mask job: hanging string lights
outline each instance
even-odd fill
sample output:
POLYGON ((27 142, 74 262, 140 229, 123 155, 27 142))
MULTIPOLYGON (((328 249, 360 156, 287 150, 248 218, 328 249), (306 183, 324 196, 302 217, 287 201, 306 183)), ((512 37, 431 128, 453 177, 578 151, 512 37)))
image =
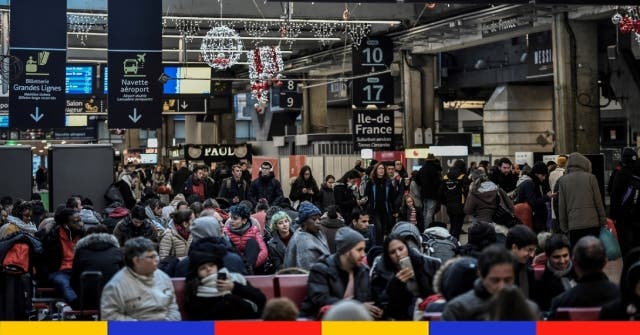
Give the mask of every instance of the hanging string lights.
POLYGON ((260 47, 248 52, 247 57, 249 60, 249 77, 251 81, 251 94, 257 101, 254 107, 259 114, 264 113, 264 108, 268 105, 269 93, 269 89, 272 85, 281 86, 281 72, 284 66, 279 47, 270 46, 272 47, 260 47))

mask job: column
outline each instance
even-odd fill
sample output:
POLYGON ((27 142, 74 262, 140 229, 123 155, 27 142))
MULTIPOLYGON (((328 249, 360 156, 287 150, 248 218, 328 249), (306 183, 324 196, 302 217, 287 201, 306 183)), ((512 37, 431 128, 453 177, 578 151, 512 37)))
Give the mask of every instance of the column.
POLYGON ((576 104, 573 97, 572 90, 574 83, 571 66, 571 60, 574 56, 571 49, 571 41, 570 30, 566 13, 559 13, 554 15, 552 27, 552 37, 554 68, 554 107, 555 125, 556 149, 556 153, 570 153, 576 149, 575 121, 576 104))

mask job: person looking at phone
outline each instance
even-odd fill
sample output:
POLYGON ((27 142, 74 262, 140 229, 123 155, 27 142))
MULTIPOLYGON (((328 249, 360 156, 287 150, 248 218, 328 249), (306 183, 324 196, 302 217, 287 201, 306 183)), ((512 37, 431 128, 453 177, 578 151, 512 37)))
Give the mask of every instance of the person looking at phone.
POLYGON ((224 247, 206 240, 201 240, 189 251, 189 273, 186 278, 184 298, 186 311, 189 320, 218 320, 241 319, 254 319, 259 318, 266 303, 266 297, 260 290, 252 286, 242 274, 231 272, 225 268, 223 260, 227 252, 224 247))
POLYGON ((416 300, 435 294, 432 285, 434 276, 441 264, 439 260, 419 253, 415 248, 410 248, 400 235, 391 234, 383 242, 383 254, 375 259, 371 276, 372 294, 376 305, 384 310, 383 319, 412 320, 416 300))
POLYGON ((365 239, 361 234, 348 227, 341 227, 336 234, 336 253, 324 257, 312 266, 308 279, 308 286, 307 295, 302 304, 301 315, 312 318, 318 317, 322 312, 326 312, 333 305, 342 300, 356 300, 362 302, 374 319, 382 318, 382 310, 373 303, 370 292, 369 269, 363 262, 365 258, 365 239))

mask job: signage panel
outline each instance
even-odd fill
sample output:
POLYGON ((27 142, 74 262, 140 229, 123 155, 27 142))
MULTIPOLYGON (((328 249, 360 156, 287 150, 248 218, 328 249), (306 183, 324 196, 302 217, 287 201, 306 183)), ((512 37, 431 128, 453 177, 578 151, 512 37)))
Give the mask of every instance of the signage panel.
POLYGON ((352 94, 353 104, 358 107, 362 107, 369 105, 385 106, 393 103, 393 79, 390 73, 383 73, 372 75, 367 74, 381 72, 387 70, 390 66, 393 60, 393 43, 388 37, 377 37, 364 39, 359 47, 354 47, 352 51, 352 68, 355 78, 352 86, 353 90, 352 94))
POLYGON ((354 110, 353 115, 352 129, 355 151, 364 149, 383 150, 391 150, 393 145, 394 125, 394 111, 390 110, 354 110))

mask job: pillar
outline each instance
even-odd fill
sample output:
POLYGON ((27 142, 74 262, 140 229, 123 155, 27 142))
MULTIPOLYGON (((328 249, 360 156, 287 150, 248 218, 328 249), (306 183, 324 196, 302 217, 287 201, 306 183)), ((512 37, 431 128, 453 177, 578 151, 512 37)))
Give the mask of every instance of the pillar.
POLYGON ((552 36, 554 71, 554 112, 555 126, 556 148, 556 153, 568 153, 573 152, 576 148, 575 121, 576 106, 575 99, 573 99, 572 88, 575 85, 572 73, 571 58, 575 57, 571 48, 571 39, 570 30, 566 13, 559 13, 554 15, 552 26, 552 36))

